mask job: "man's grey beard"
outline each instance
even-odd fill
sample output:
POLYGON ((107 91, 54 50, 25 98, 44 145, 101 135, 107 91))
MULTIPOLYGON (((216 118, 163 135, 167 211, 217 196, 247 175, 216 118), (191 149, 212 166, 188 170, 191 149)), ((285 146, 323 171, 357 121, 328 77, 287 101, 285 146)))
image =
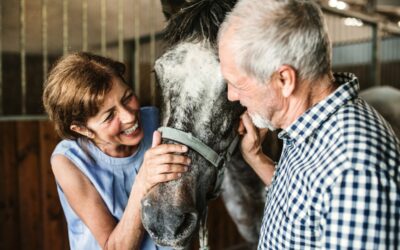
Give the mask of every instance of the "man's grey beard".
POLYGON ((251 118, 254 125, 258 128, 266 128, 271 131, 277 130, 276 129, 269 120, 266 119, 261 116, 261 115, 257 113, 255 114, 249 114, 251 118))

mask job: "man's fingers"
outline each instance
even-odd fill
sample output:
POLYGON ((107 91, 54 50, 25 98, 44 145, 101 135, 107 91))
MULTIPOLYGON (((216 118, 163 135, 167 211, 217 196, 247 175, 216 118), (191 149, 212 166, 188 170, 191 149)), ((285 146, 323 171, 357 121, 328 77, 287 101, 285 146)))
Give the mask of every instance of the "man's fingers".
POLYGON ((242 123, 245 128, 245 129, 249 134, 253 134, 257 133, 257 132, 256 128, 251 120, 251 119, 247 111, 241 116, 242 123))
POLYGON ((239 123, 238 129, 237 131, 239 135, 244 135, 246 131, 246 130, 243 124, 242 120, 240 120, 239 123))
POLYGON ((260 136, 260 140, 263 141, 264 141, 265 138, 269 130, 267 129, 269 128, 262 128, 264 129, 259 129, 260 136))

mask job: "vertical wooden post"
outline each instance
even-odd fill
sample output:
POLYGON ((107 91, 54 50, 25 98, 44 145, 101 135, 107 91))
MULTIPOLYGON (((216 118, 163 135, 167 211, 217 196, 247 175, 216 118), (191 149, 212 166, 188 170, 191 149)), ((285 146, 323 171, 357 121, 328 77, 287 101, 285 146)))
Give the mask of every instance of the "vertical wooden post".
POLYGON ((47 121, 41 121, 39 124, 39 137, 40 153, 39 157, 40 161, 40 173, 42 182, 41 183, 42 188, 41 195, 42 205, 44 241, 44 249, 47 250, 55 249, 60 250, 69 249, 68 241, 67 228, 64 215, 59 200, 55 180, 51 169, 50 160, 51 155, 55 147, 60 140, 56 133, 52 124, 47 121))
POLYGON ((21 249, 43 249, 43 226, 41 204, 41 180, 38 155, 38 143, 38 122, 26 121, 26 122, 17 122, 17 139, 18 143, 17 148, 18 180, 19 209, 21 240, 21 249))
POLYGON ((17 153, 16 148, 17 148, 16 133, 16 122, 0 122, 0 144, 2 145, 0 148, 0 217, 1 224, 0 231, 0 249, 20 249, 20 232, 19 228, 20 222, 19 218, 18 189, 18 180, 17 176, 18 172, 18 166, 16 160, 17 153))

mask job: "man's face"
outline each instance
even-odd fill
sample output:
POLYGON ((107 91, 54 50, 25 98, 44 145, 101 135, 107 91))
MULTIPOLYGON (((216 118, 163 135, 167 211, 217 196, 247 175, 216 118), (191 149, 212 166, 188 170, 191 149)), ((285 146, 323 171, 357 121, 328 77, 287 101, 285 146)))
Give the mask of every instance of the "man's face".
POLYGON ((255 126, 262 128, 269 128, 271 131, 275 129, 273 121, 274 115, 276 110, 279 106, 278 89, 274 88, 274 85, 272 81, 267 83, 260 83, 255 79, 246 75, 244 72, 237 68, 229 42, 232 29, 228 29, 221 39, 219 45, 219 54, 222 73, 228 85, 228 99, 231 101, 239 101, 243 106, 247 108, 249 114, 255 126))

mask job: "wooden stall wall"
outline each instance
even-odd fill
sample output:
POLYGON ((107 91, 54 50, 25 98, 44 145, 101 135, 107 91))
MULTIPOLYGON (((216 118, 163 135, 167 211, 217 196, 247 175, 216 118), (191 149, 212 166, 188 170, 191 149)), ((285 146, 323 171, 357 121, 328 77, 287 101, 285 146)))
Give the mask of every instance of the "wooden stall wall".
POLYGON ((59 203, 54 179, 50 167, 49 158, 54 147, 59 140, 49 122, 39 121, 26 121, 22 122, 0 122, 0 219, 1 223, 0 240, 0 249, 14 250, 21 249, 69 249, 65 219, 59 203))
MULTIPOLYGON (((60 206, 55 183, 49 162, 50 156, 59 139, 49 121, 15 121, 11 122, 0 122, 0 233, 0 250, 62 250, 69 249, 67 234, 67 228, 63 212, 60 206)), ((221 199, 210 202, 208 225, 210 246, 212 250, 235 249, 244 242, 226 211, 221 199)), ((194 241, 192 249, 198 249, 197 241, 194 241)))

